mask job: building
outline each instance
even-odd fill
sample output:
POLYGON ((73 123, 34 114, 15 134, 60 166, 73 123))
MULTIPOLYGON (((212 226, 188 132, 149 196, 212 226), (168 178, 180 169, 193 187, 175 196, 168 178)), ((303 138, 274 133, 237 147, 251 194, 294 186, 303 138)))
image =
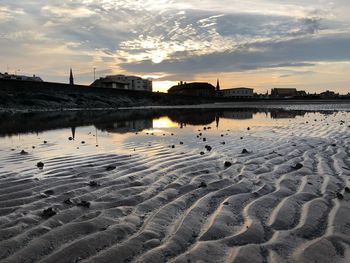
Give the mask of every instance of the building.
POLYGON ((275 88, 271 90, 271 97, 274 98, 292 98, 297 96, 298 94, 297 90, 293 88, 275 88))
POLYGON ((4 73, 0 73, 0 79, 12 80, 27 81, 31 81, 42 82, 43 80, 39 77, 35 75, 31 76, 33 77, 21 75, 9 74, 6 72, 4 73))
POLYGON ((253 98, 254 94, 254 90, 250 88, 240 87, 238 88, 224 89, 220 91, 222 97, 233 98, 253 98))
POLYGON ((72 69, 70 69, 70 76, 69 81, 70 85, 74 85, 74 79, 72 69))
POLYGON ((327 91, 321 93, 320 96, 320 97, 325 99, 330 98, 335 98, 339 97, 339 94, 336 94, 335 92, 327 90, 327 91))
POLYGON ((135 76, 115 75, 111 75, 94 81, 90 86, 94 87, 107 88, 122 89, 133 90, 144 91, 148 91, 152 92, 152 81, 147 79, 143 79, 140 77, 135 76))
POLYGON ((211 97, 214 97, 216 93, 215 91, 216 89, 214 86, 208 83, 196 82, 190 83, 186 83, 180 82, 178 85, 171 87, 168 91, 169 94, 177 94, 189 96, 211 97))

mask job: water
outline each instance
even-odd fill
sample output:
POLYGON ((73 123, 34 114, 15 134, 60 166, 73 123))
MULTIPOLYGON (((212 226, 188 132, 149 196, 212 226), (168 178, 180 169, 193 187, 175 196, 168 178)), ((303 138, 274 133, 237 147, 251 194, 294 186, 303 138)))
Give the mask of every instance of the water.
MULTIPOLYGON (((30 257, 33 262, 43 259, 55 262, 69 255, 70 259, 85 259, 89 261, 96 256, 96 261, 114 261, 110 257, 128 260, 142 256, 142 262, 149 262, 153 252, 164 251, 165 257, 173 253, 182 263, 189 254, 194 258, 213 256, 212 262, 227 261, 227 257, 236 249, 248 253, 246 242, 261 247, 261 251, 273 251, 283 261, 291 258, 298 263, 300 257, 313 258, 321 250, 334 251, 333 243, 327 242, 331 238, 339 247, 344 244, 343 236, 349 233, 349 201, 350 196, 345 189, 349 187, 350 115, 347 111, 290 110, 270 109, 173 109, 126 111, 90 111, 8 114, 0 115, 0 172, 1 222, 5 236, 2 243, 8 252, 2 257, 17 258, 30 257), (58 213, 49 218, 42 217, 47 208, 58 213), (183 247, 181 251, 172 248, 180 240, 183 247), (139 246, 148 242, 154 243, 157 247, 139 246), (88 202, 90 207, 80 207, 82 201, 88 202), (43 170, 36 166, 39 161, 44 163, 43 170), (12 247, 14 239, 19 246, 12 247)), ((346 252, 335 256, 339 258, 350 253, 346 252)), ((326 260, 335 257, 333 251, 326 260)))
POLYGON ((281 129, 287 125, 300 123, 313 122, 315 118, 320 120, 329 117, 340 118, 347 113, 341 112, 325 111, 319 112, 299 110, 263 109, 195 109, 151 110, 93 111, 83 111, 34 113, 2 114, 0 118, 0 140, 2 159, 9 154, 18 153, 23 150, 39 158, 51 158, 57 156, 107 153, 128 154, 135 151, 139 145, 158 143, 170 146, 174 144, 178 145, 181 141, 191 148, 198 146, 198 134, 201 132, 220 140, 220 136, 232 135, 241 136, 252 134, 256 136, 272 136, 274 126, 281 129))

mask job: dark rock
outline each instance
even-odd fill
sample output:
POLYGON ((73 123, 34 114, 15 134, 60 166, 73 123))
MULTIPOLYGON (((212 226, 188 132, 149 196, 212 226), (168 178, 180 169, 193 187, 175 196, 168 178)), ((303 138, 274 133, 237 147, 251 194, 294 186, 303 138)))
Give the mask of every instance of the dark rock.
POLYGON ((241 141, 243 138, 244 137, 240 137, 241 141))
POLYGON ((48 190, 44 192, 44 194, 49 195, 53 195, 54 193, 54 191, 52 190, 48 190))
POLYGON ((247 129, 249 132, 250 128, 250 127, 248 127, 247 129))
POLYGON ((206 145, 205 148, 207 151, 211 151, 212 149, 212 147, 208 145, 206 145))
POLYGON ((116 169, 116 166, 110 165, 106 167, 106 171, 111 171, 116 169))
POLYGON ((231 162, 227 161, 225 161, 224 166, 225 167, 227 168, 231 166, 233 164, 231 162))
POLYGON ((242 154, 246 154, 249 153, 247 149, 243 149, 242 152, 242 154))
POLYGON ((294 166, 292 166, 293 169, 298 170, 302 168, 303 168, 303 164, 299 163, 298 163, 294 166))
POLYGON ((172 145, 171 148, 175 148, 175 145, 172 145))
POLYGON ((332 147, 336 147, 336 144, 332 144, 332 147))
POLYGON ((40 197, 43 198, 47 198, 49 196, 43 193, 40 193, 40 197))
POLYGON ((203 138, 203 142, 207 141, 206 140, 206 138, 203 138))
POLYGON ((207 186, 208 185, 204 182, 200 182, 202 183, 199 185, 199 188, 206 188, 207 186))
POLYGON ((24 150, 23 150, 19 153, 22 155, 27 155, 29 153, 27 152, 24 150))
POLYGON ((44 163, 42 162, 38 162, 36 166, 40 169, 43 169, 44 167, 44 163))
POLYGON ((90 206, 90 202, 88 201, 82 201, 78 203, 77 206, 81 206, 87 208, 91 207, 90 206))
POLYGON ((81 144, 85 144, 85 141, 82 141, 81 144))
POLYGON ((47 144, 47 141, 43 141, 44 144, 47 144))
POLYGON ((37 147, 33 146, 32 145, 32 149, 35 149, 37 147))
POLYGON ((350 188, 349 187, 345 187, 345 192, 350 193, 350 188))
POLYGON ((229 202, 225 202, 222 204, 226 205, 229 205, 229 202))
POLYGON ((221 133, 221 137, 224 137, 223 133, 222 135, 221 133))
POLYGON ((69 137, 68 140, 71 141, 73 140, 73 137, 69 137))
POLYGON ((62 202, 67 205, 72 205, 73 203, 70 198, 67 199, 62 202))
POLYGON ((183 145, 185 143, 181 142, 180 141, 180 145, 183 145))
POLYGON ((89 184, 89 186, 93 187, 97 187, 101 185, 95 181, 90 181, 89 184))
POLYGON ((225 142, 221 142, 222 146, 223 145, 227 144, 225 142))
POLYGON ((339 200, 343 200, 344 198, 344 196, 340 193, 336 193, 336 196, 339 200))
POLYGON ((43 210, 41 214, 42 217, 45 218, 49 218, 57 214, 56 211, 55 212, 53 208, 49 208, 44 210, 43 210))
POLYGON ((200 152, 200 155, 204 155, 205 153, 204 152, 200 152))

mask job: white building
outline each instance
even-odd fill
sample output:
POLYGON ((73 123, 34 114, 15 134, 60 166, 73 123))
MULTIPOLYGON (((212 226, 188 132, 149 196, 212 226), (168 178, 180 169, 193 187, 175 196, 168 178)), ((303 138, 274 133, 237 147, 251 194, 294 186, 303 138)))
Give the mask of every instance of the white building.
POLYGON ((94 87, 111 88, 124 89, 142 91, 148 91, 152 92, 152 81, 147 79, 143 79, 140 77, 135 76, 115 75, 109 75, 104 78, 100 78, 90 85, 94 87))
POLYGON ((13 74, 9 74, 6 72, 4 73, 0 73, 0 79, 12 80, 29 81, 35 81, 42 82, 43 80, 39 77, 34 75, 31 77, 32 76, 17 75, 13 74))
POLYGON ((252 98, 254 95, 254 90, 250 88, 240 87, 241 88, 223 89, 220 92, 222 97, 237 98, 252 98))

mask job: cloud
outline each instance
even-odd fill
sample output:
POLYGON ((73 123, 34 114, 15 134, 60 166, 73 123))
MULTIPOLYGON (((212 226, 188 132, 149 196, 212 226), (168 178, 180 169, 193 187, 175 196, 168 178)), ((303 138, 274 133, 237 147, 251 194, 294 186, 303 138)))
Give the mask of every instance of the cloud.
POLYGON ((323 61, 341 62, 350 60, 348 50, 350 31, 350 18, 346 15, 350 10, 350 3, 346 0, 335 0, 331 3, 327 1, 311 0, 306 2, 301 0, 177 0, 122 0, 118 1, 102 0, 54 0, 50 1, 40 0, 2 0, 0 11, 0 55, 4 63, 19 65, 54 80, 54 74, 66 74, 66 68, 72 66, 83 75, 95 66, 104 72, 145 74, 150 75, 161 75, 161 81, 170 81, 178 79, 191 79, 196 75, 211 72, 218 73, 251 71, 265 69, 275 70, 286 69, 311 68, 323 61))
POLYGON ((195 74, 209 72, 224 72, 253 70, 257 69, 270 68, 299 67, 309 67, 314 65, 314 63, 326 61, 350 61, 350 55, 349 51, 350 41, 350 36, 336 35, 321 37, 315 37, 304 39, 297 39, 275 42, 268 41, 250 44, 231 52, 216 53, 203 56, 192 57, 182 60, 168 60, 158 64, 147 61, 136 63, 121 64, 124 69, 135 72, 168 72, 172 74, 176 74, 185 72, 195 74))
POLYGON ((16 16, 23 15, 24 13, 23 9, 19 8, 11 8, 7 6, 0 6, 0 23, 8 22, 14 19, 16 16))

